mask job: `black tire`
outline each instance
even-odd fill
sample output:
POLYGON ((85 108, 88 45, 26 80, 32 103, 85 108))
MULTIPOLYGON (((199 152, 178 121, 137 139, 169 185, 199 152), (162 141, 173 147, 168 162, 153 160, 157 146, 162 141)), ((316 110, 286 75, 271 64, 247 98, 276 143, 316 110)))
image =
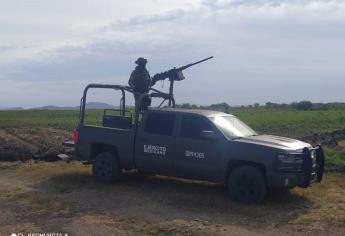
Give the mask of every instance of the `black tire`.
POLYGON ((227 185, 228 189, 228 193, 231 199, 237 201, 244 203, 260 203, 265 197, 267 193, 267 188, 265 178, 262 172, 258 168, 251 166, 239 166, 231 172, 229 176, 227 185))
POLYGON ((113 154, 109 152, 102 152, 96 156, 93 162, 93 174, 97 181, 105 183, 111 183, 115 181, 120 180, 122 176, 122 170, 119 165, 118 162, 117 157, 113 154))

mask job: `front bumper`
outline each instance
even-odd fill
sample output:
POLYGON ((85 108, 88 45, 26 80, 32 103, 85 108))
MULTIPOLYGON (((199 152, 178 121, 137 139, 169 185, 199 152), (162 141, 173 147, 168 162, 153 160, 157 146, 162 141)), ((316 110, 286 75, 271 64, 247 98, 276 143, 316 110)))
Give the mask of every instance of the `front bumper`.
POLYGON ((324 153, 320 144, 314 148, 304 148, 302 153, 303 157, 302 169, 297 173, 283 173, 275 171, 267 173, 267 179, 268 187, 273 188, 292 188, 296 186, 300 187, 305 188, 309 187, 312 183, 317 182, 321 182, 323 177, 324 167, 324 153), (316 153, 315 158, 312 158, 312 153, 314 150, 316 153))
POLYGON ((323 177, 324 169, 324 165, 325 161, 324 152, 321 145, 318 145, 317 147, 309 149, 304 147, 303 152, 304 157, 303 160, 304 160, 303 165, 303 181, 298 185, 301 187, 305 188, 309 187, 311 183, 317 182, 321 182, 323 177), (316 156, 315 160, 312 159, 311 154, 312 151, 316 151, 316 156))

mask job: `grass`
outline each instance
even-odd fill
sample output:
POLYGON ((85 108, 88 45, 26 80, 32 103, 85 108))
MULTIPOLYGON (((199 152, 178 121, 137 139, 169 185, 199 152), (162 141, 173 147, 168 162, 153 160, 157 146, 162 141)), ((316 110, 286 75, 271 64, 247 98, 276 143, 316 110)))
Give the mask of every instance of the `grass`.
POLYGON ((324 147, 324 150, 326 158, 326 166, 331 166, 340 165, 345 166, 345 155, 344 151, 336 149, 332 149, 328 147, 324 147))
MULTIPOLYGON (((23 111, 0 111, 0 128, 17 127, 50 127, 63 129, 68 130, 72 130, 77 124, 79 120, 79 111, 71 111, 65 110, 61 111, 41 110, 25 110, 23 111)), ((91 124, 99 124, 102 120, 103 110, 88 110, 86 114, 85 121, 91 124)))
MULTIPOLYGON (((24 232, 46 232, 51 231, 90 235, 94 233, 101 235, 117 234, 122 235, 224 235, 234 234, 242 235, 259 231, 265 234, 279 234, 279 230, 293 230, 291 234, 300 230, 345 230, 345 174, 326 173, 324 182, 307 189, 295 189, 285 194, 271 194, 262 205, 244 205, 229 201, 221 186, 203 182, 191 181, 165 177, 153 177, 144 179, 137 175, 127 175, 123 182, 115 185, 105 185, 95 182, 91 175, 91 168, 78 162, 66 163, 28 163, 16 167, 0 171, 0 234, 10 235, 14 229, 24 232)), ((316 133, 321 133, 345 128, 345 111, 339 110, 327 111, 262 111, 258 112, 242 111, 234 114, 260 133, 268 133, 294 137, 301 137, 316 133)), ((35 129, 39 127, 49 127, 67 130, 72 130, 78 122, 79 111, 24 110, 26 111, 0 111, 0 129, 29 127, 35 129)), ((325 148, 327 165, 345 165, 345 141, 341 141, 338 148, 325 148)), ((91 124, 101 124, 103 111, 99 110, 88 110, 85 122, 91 124)))
MULTIPOLYGON (((298 137, 310 135, 314 133, 320 133, 345 128, 345 110, 329 110, 327 111, 272 111, 250 112, 246 111, 233 113, 236 115, 254 129, 261 133, 267 133, 283 135, 291 137, 298 137)), ((0 111, 0 128, 13 127, 32 127, 34 126, 59 128, 68 130, 72 130, 78 122, 79 111, 61 111, 39 110, 26 110, 24 111, 0 111)), ((86 123, 93 124, 101 124, 103 111, 101 110, 88 110, 85 119, 86 123)))
POLYGON ((327 111, 273 111, 251 112, 241 112, 235 113, 239 118, 248 124, 254 129, 262 133, 270 133, 292 137, 300 137, 310 135, 314 133, 321 133, 345 128, 345 110, 329 110, 327 111))
POLYGON ((166 177, 157 177, 143 178, 135 173, 127 173, 124 179, 119 183, 111 185, 106 185, 98 183, 92 178, 90 166, 84 166, 79 162, 65 163, 45 163, 37 162, 11 169, 0 171, 0 222, 0 233, 9 234, 14 227, 25 232, 43 232, 47 231, 68 232, 73 235, 96 235, 122 234, 129 235, 222 235, 227 235, 231 234, 242 235, 255 232, 269 233, 269 235, 278 234, 279 230, 305 231, 314 230, 345 230, 345 176, 337 174, 326 174, 323 184, 316 184, 307 189, 295 189, 288 193, 276 193, 269 195, 262 205, 244 205, 230 201, 226 196, 222 187, 218 185, 199 181, 191 181, 166 177))

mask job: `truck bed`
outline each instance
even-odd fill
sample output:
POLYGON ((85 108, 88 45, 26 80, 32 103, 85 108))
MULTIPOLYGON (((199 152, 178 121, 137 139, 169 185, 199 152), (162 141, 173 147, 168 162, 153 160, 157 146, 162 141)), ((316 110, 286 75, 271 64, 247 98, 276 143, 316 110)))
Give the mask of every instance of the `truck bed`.
POLYGON ((108 145, 114 147, 116 147, 116 151, 119 157, 119 161, 122 167, 127 168, 134 168, 134 156, 133 149, 134 145, 135 129, 124 129, 104 127, 98 126, 84 125, 80 125, 77 127, 79 134, 79 142, 75 145, 78 160, 85 161, 92 161, 92 155, 97 149, 106 147, 108 145))

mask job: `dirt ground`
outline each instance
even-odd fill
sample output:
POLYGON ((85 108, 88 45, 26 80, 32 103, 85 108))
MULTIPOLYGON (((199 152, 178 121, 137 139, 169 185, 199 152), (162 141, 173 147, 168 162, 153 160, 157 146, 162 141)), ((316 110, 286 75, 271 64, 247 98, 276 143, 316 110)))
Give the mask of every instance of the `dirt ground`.
MULTIPOLYGON (((345 174, 327 174, 323 183, 308 189, 295 189, 290 192, 271 193, 262 205, 244 205, 230 201, 226 196, 223 186, 206 182, 192 181, 158 176, 146 178, 135 172, 128 172, 122 182, 111 185, 106 185, 95 182, 91 174, 91 166, 85 166, 78 162, 67 163, 58 161, 57 154, 67 152, 61 143, 72 138, 71 133, 63 130, 48 128, 9 128, 0 130, 0 236, 21 232, 67 232, 71 235, 278 235, 345 235, 345 174), (56 162, 43 162, 43 160, 56 162)), ((339 132, 305 138, 316 143, 326 141, 338 145, 344 137, 339 132)))
POLYGON ((20 160, 23 161, 31 159, 38 159, 48 161, 54 161, 58 160, 57 155, 65 152, 65 148, 61 145, 64 141, 72 139, 72 133, 64 130, 49 128, 34 128, 23 127, 19 128, 14 128, 0 129, 0 161, 16 161, 20 160))
POLYGON ((308 135, 310 136, 301 137, 302 140, 305 140, 313 144, 317 144, 322 143, 320 144, 326 145, 333 148, 339 146, 339 142, 345 140, 345 129, 340 129, 342 130, 331 131, 333 132, 327 132, 318 134, 308 135))
POLYGON ((14 232, 67 232, 71 235, 278 235, 345 235, 345 176, 340 174, 326 175, 325 180, 322 184, 316 184, 310 189, 295 189, 290 192, 271 193, 262 205, 245 205, 233 202, 227 198, 221 185, 198 181, 192 181, 158 176, 145 178, 135 172, 128 172, 121 182, 110 185, 99 184, 92 178, 90 166, 85 166, 78 162, 39 162, 31 161, 26 164, 0 170, 0 235, 9 235, 14 232))

